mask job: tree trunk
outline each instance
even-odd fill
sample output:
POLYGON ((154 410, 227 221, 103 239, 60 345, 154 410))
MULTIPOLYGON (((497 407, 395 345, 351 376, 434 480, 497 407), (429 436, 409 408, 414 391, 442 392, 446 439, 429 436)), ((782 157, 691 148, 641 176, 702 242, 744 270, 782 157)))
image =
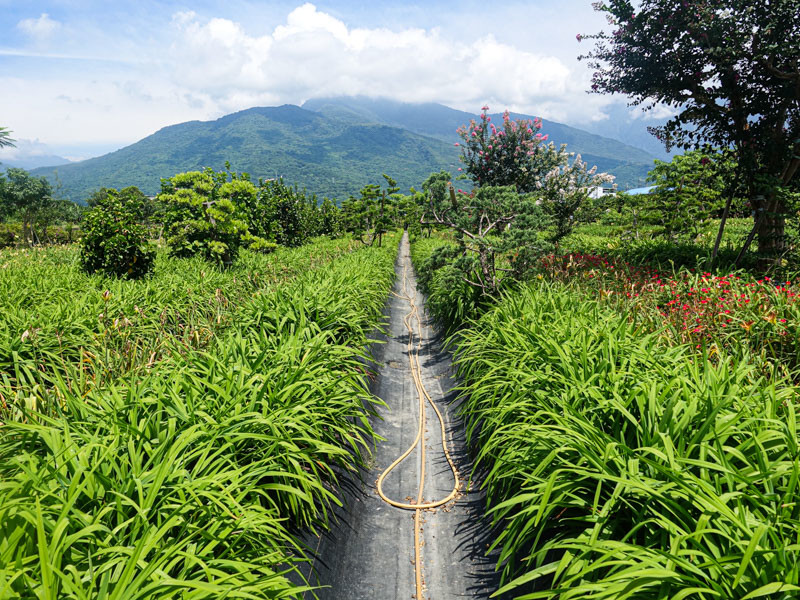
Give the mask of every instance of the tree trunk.
POLYGON ((786 208, 782 204, 779 197, 774 192, 764 200, 763 205, 764 213, 756 223, 758 242, 758 252, 765 259, 772 258, 782 255, 786 248, 785 226, 786 208))
POLYGON ((758 224, 757 230, 758 242, 758 250, 759 254, 765 257, 774 257, 778 256, 784 252, 786 248, 785 229, 785 215, 778 212, 766 213, 758 224))

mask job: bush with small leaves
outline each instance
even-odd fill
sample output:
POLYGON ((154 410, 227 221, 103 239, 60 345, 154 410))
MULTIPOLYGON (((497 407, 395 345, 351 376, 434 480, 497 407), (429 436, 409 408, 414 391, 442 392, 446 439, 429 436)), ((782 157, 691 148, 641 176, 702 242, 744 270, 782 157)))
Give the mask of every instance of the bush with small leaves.
POLYGON ((155 253, 148 243, 145 228, 139 224, 137 211, 130 205, 123 203, 116 190, 109 190, 105 198, 99 199, 94 207, 87 212, 85 217, 81 242, 81 264, 86 273, 99 273, 131 279, 141 278, 152 271, 155 253))

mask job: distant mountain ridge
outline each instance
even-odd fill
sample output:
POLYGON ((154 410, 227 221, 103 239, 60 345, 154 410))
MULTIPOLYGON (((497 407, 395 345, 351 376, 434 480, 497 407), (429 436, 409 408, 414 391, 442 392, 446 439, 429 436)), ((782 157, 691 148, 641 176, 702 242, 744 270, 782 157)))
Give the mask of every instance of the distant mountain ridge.
MULTIPOLYGON (((302 104, 303 108, 352 122, 378 122, 402 128, 451 143, 458 141, 457 128, 473 119, 477 120, 480 116, 434 103, 415 104, 357 96, 312 99, 302 104)), ((568 150, 581 154, 583 159, 591 165, 596 165, 600 171, 614 174, 621 189, 643 184, 656 156, 641 148, 553 121, 543 119, 541 132, 558 144, 567 143, 568 150)), ((536 116, 510 112, 511 118, 533 120, 536 116)), ((495 123, 502 118, 502 113, 489 113, 495 123)))
MULTIPOLYGON (((458 167, 458 149, 453 146, 457 128, 476 116, 437 104, 412 105, 386 100, 369 100, 361 98, 332 98, 308 101, 302 106, 257 107, 227 115, 212 121, 191 121, 165 127, 136 143, 106 155, 57 167, 56 171, 63 194, 80 203, 99 187, 125 187, 134 184, 148 194, 156 194, 160 188, 160 180, 180 172, 211 167, 220 171, 228 160, 232 169, 249 173, 254 179, 280 177, 315 194, 342 200, 368 183, 381 183, 381 173, 387 173, 397 180, 403 190, 419 185, 432 172, 444 169, 455 173, 458 167)), ((642 150, 558 123, 545 121, 542 131, 558 143, 567 143, 570 150, 581 153, 586 161, 616 175, 622 189, 640 184, 652 164, 653 156, 642 150)), ((33 173, 54 178, 54 167, 41 167, 33 173)))
POLYGON ((28 170, 35 169, 41 167, 54 167, 69 164, 73 161, 56 155, 29 155, 20 157, 6 159, 0 158, 0 171, 4 171, 8 168, 20 168, 28 170))

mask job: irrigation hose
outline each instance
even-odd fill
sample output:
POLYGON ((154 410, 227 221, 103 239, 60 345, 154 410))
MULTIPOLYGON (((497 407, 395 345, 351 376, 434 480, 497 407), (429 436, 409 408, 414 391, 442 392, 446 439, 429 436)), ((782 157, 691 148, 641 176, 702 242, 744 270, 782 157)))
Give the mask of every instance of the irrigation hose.
POLYGON ((408 263, 406 259, 403 269, 403 296, 397 296, 409 302, 410 312, 402 319, 410 335, 407 348, 411 373, 418 396, 419 423, 416 438, 406 451, 381 473, 377 480, 377 491, 381 499, 390 505, 401 509, 414 510, 414 546, 415 556, 416 600, 423 600, 422 566, 421 562, 420 525, 422 510, 433 509, 446 504, 458 495, 459 481, 458 473, 448 448, 444 418, 423 384, 421 368, 419 362, 419 354, 423 341, 423 330, 418 307, 413 294, 408 292, 408 263), (426 400, 435 411, 440 424, 442 447, 454 479, 453 488, 449 495, 442 499, 423 503, 425 472, 425 456, 426 452, 424 440, 425 422, 425 404, 426 400), (400 464, 418 447, 420 447, 420 472, 417 499, 415 503, 405 503, 390 499, 383 491, 383 483, 388 474, 400 464), (414 343, 415 333, 412 320, 416 320, 418 332, 416 347, 414 343))

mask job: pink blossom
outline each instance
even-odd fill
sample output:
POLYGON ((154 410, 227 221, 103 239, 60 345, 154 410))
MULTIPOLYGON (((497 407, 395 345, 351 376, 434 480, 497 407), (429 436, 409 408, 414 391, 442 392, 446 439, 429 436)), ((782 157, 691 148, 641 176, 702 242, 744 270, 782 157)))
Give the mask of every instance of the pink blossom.
POLYGON ((464 193, 462 189, 458 189, 458 192, 463 194, 464 193))
POLYGON ((459 172, 463 170, 462 168, 458 168, 458 170, 459 172))
POLYGON ((580 42, 581 42, 582 38, 582 36, 581 34, 577 34, 576 37, 577 41, 580 42))
POLYGON ((457 142, 453 144, 457 147, 461 145, 457 142))
POLYGON ((489 110, 489 106, 488 105, 484 105, 481 109, 483 111, 487 111, 489 110))
POLYGON ((527 133, 531 134, 533 132, 531 128, 528 128, 527 131, 527 133))

